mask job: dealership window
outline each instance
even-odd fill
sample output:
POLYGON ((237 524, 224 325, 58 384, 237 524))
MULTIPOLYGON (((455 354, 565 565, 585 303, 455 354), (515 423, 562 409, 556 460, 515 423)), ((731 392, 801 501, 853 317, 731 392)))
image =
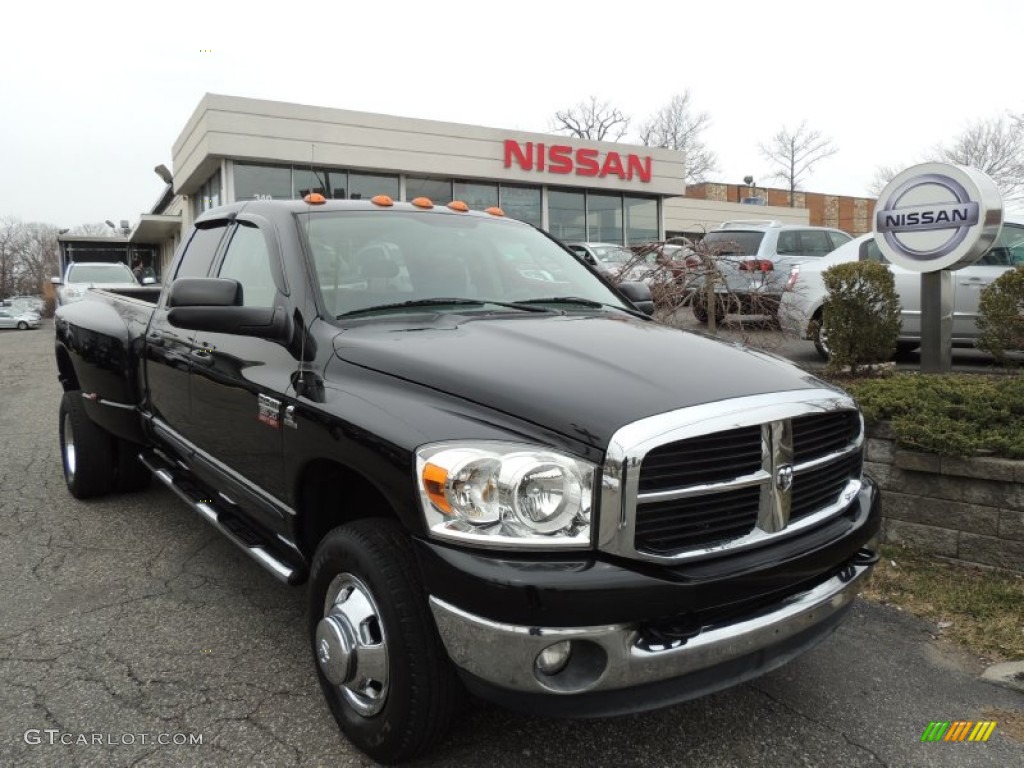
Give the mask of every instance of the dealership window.
POLYGON ((508 217, 520 220, 537 227, 541 227, 541 187, 520 185, 500 184, 499 205, 508 217))
POLYGON ((623 244, 622 195, 615 193, 605 193, 589 192, 587 196, 587 220, 588 230, 587 237, 588 241, 606 242, 623 244))
POLYGON ((491 183, 482 183, 459 181, 454 181, 453 199, 464 201, 472 210, 484 210, 490 207, 497 206, 499 201, 497 184, 491 183))
POLYGON ((548 197, 549 227, 550 234, 566 242, 587 241, 586 218, 586 194, 582 191, 571 191, 550 189, 548 197))
POLYGON ((199 189, 195 198, 195 210, 196 216, 221 204, 221 193, 220 172, 218 169, 199 189))
POLYGON ((394 199, 399 199, 399 180, 397 176, 391 175, 372 174, 352 172, 348 174, 349 180, 349 199, 369 199, 377 195, 386 195, 394 199))
POLYGON ((235 162, 234 167, 235 201, 263 199, 289 199, 292 195, 291 168, 286 166, 282 167, 244 164, 235 162))
POLYGON ((420 197, 425 197, 438 205, 445 205, 453 200, 452 193, 452 184, 450 180, 415 176, 406 176, 406 199, 410 201, 420 197))
POLYGON ((624 199, 625 217, 625 229, 626 243, 631 244, 654 241, 658 239, 658 201, 654 198, 637 197, 626 195, 624 199))
POLYGON ((292 182, 293 190, 292 197, 299 200, 311 193, 318 193, 326 196, 327 192, 326 185, 327 173, 326 169, 294 168, 292 172, 292 182))

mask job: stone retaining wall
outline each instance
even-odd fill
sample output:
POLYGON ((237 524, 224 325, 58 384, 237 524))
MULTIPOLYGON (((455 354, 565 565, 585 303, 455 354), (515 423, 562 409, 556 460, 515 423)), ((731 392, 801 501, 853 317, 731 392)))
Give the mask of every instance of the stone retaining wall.
POLYGON ((883 541, 906 544, 922 550, 967 563, 995 566, 1024 573, 1024 461, 982 457, 965 459, 945 457, 896 447, 889 424, 869 425, 865 468, 882 487, 883 541))

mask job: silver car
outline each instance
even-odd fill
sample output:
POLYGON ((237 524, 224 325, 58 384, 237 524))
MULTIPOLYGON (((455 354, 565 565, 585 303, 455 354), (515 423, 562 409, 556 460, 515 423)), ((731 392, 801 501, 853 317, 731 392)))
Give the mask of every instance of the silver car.
MULTIPOLYGON (((818 259, 851 240, 851 235, 838 229, 818 226, 783 224, 777 221, 740 220, 724 222, 719 228, 706 233, 700 245, 714 260, 721 277, 716 287, 716 320, 722 320, 727 313, 775 317, 792 266, 818 259)), ((693 304, 695 317, 702 323, 707 322, 708 310, 706 303, 699 298, 693 304)))
MULTIPOLYGON (((828 342, 820 335, 822 308, 827 294, 821 272, 836 264, 861 260, 870 260, 886 264, 893 275, 901 306, 901 328, 899 343, 902 349, 913 349, 921 343, 921 312, 920 273, 889 263, 877 248, 872 233, 857 238, 822 259, 796 266, 791 270, 787 290, 783 296, 780 316, 785 326, 802 334, 804 338, 813 340, 820 356, 828 359, 828 342)), ((953 345, 971 345, 978 334, 977 323, 981 291, 1006 271, 1024 263, 1024 224, 1005 223, 995 244, 977 263, 953 272, 954 285, 952 341, 953 345)))
POLYGON ((20 330, 35 329, 39 327, 41 323, 41 319, 39 314, 33 311, 10 307, 0 307, 0 328, 5 329, 13 329, 15 328, 20 330))
POLYGON ((57 286, 57 303, 62 306, 82 299, 89 287, 110 288, 129 286, 135 286, 139 284, 131 269, 123 263, 100 263, 85 262, 69 264, 63 279, 54 278, 52 282, 57 286))

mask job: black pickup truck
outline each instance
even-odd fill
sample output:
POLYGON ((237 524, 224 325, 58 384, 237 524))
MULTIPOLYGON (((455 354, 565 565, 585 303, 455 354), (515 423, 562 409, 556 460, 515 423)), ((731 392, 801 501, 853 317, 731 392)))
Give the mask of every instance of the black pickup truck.
POLYGON ((493 209, 477 213, 456 202, 328 201, 313 195, 304 201, 243 202, 203 213, 178 251, 162 289, 95 290, 56 316, 56 359, 63 390, 59 433, 67 486, 79 498, 140 488, 154 476, 280 580, 308 584, 310 647, 323 692, 341 728, 354 744, 382 763, 406 760, 429 749, 444 734, 462 689, 513 708, 571 718, 637 712, 703 695, 763 674, 812 647, 836 628, 878 557, 868 548, 880 521, 878 491, 863 471, 863 421, 851 397, 778 358, 654 323, 642 284, 613 288, 554 239, 493 209))

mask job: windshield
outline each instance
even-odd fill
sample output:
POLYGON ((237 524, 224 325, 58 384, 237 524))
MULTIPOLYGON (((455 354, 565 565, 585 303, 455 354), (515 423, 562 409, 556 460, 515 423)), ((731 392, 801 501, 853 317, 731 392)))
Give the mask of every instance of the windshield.
POLYGON ((633 258, 633 253, 627 249, 617 246, 591 246, 592 250, 597 260, 606 263, 610 263, 625 264, 633 258))
MULTIPOLYGON (((620 308, 625 306, 614 293, 565 250, 533 228, 515 221, 466 215, 451 215, 441 213, 369 210, 302 214, 299 219, 308 239, 321 292, 328 313, 334 317, 368 308, 445 298, 456 298, 481 302, 520 302, 571 296, 620 308)), ((438 305, 425 304, 424 310, 438 311, 438 305)))
POLYGON ((137 282, 131 270, 123 264, 95 264, 85 263, 72 266, 66 281, 70 283, 96 283, 129 284, 137 282))
POLYGON ((710 232, 703 238, 702 243, 711 249, 711 252, 719 255, 728 254, 753 255, 757 254, 762 240, 764 236, 764 232, 730 230, 726 231, 710 232))

